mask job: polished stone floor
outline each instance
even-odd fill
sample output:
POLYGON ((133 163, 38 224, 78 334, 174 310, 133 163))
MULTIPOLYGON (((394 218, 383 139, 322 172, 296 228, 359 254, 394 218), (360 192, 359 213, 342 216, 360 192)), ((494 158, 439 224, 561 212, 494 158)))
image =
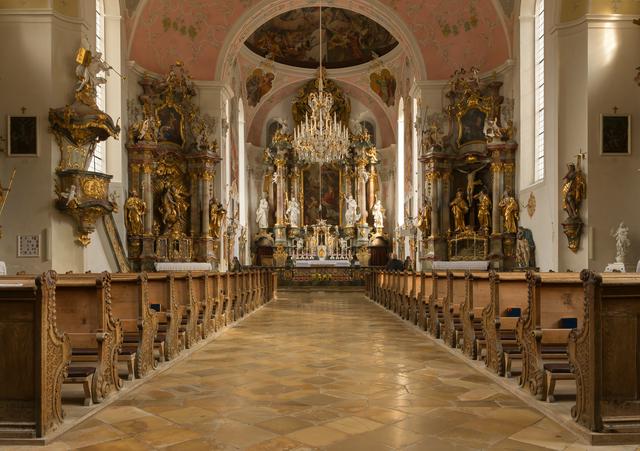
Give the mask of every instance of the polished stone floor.
POLYGON ((382 450, 451 450, 482 449, 509 450, 580 450, 588 448, 577 443, 575 437, 444 350, 421 333, 356 293, 342 292, 281 292, 278 300, 265 307, 174 366, 63 435, 45 449, 126 450, 150 449, 189 450, 382 450))

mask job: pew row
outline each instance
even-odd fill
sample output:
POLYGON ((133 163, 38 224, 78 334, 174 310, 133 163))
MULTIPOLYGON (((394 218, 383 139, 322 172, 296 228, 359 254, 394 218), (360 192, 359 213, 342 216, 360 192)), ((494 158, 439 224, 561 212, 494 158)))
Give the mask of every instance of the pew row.
MULTIPOLYGON (((152 373, 162 359, 175 359, 181 350, 194 345, 231 321, 242 317, 275 298, 276 282, 273 272, 265 270, 249 270, 236 273, 209 273, 71 274, 59 275, 53 271, 37 276, 0 276, 0 341, 3 351, 0 355, 0 443, 7 441, 41 439, 55 431, 63 422, 63 403, 71 402, 70 392, 63 392, 63 384, 83 384, 85 405, 102 402, 123 387, 128 379, 143 378, 152 373)), ((74 407, 73 418, 79 418, 77 411, 74 407)))

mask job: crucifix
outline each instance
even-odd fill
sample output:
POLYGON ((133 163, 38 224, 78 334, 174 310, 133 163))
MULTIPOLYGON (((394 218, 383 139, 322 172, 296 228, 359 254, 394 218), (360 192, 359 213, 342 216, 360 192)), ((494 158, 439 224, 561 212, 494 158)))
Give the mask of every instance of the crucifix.
POLYGON ((620 109, 616 106, 614 106, 613 109, 614 115, 618 113, 616 112, 620 109))
POLYGON ((577 158, 577 167, 580 168, 581 164, 582 161, 585 160, 587 155, 586 154, 582 149, 580 149, 578 154, 574 156, 578 157, 577 158))

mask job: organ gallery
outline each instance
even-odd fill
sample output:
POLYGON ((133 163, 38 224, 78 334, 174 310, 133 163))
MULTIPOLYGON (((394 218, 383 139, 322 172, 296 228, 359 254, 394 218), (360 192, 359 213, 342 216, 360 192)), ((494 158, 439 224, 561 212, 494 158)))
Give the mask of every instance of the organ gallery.
POLYGON ((640 215, 635 202, 640 184, 638 152, 640 5, 636 0, 419 0, 172 0, 0 0, 0 302, 0 449, 235 449, 239 450, 472 449, 634 449, 640 445, 638 319, 640 296, 640 215))

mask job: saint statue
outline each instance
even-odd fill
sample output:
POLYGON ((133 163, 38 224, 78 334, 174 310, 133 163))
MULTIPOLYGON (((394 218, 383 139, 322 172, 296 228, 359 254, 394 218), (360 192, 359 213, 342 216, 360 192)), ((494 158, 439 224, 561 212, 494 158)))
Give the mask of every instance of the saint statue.
POLYGON ((504 194, 502 199, 498 205, 502 212, 503 217, 504 221, 504 233, 517 233, 517 223, 519 219, 519 205, 517 201, 513 196, 510 190, 506 190, 504 194))
POLYGON ((380 199, 377 199, 373 207, 373 211, 374 227, 378 230, 382 230, 384 227, 384 216, 385 210, 382 204, 380 199))
POLYGON ((517 267, 522 268, 526 268, 530 267, 531 254, 531 250, 529 242, 526 237, 523 229, 519 228, 516 238, 516 263, 517 267))
POLYGON ((294 196, 289 202, 286 210, 286 214, 289 219, 289 223, 292 228, 299 228, 300 224, 300 206, 298 201, 294 196))
POLYGON ((568 170, 567 174, 563 177, 562 196, 562 207, 567 213, 569 217, 569 220, 574 220, 579 219, 579 211, 582 200, 586 197, 586 182, 583 174, 581 170, 576 168, 575 164, 569 163, 567 166, 568 170))
POLYGON ((222 204, 217 202, 216 199, 211 199, 209 206, 209 231, 212 238, 216 239, 216 240, 220 238, 220 234, 226 215, 226 211, 223 207, 222 204))
POLYGON ((142 199, 138 197, 136 190, 131 190, 129 197, 125 203, 126 219, 126 227, 130 235, 143 235, 144 231, 143 216, 146 210, 146 204, 142 199))
POLYGON ((423 239, 428 238, 431 234, 431 223, 432 205, 430 199, 424 199, 424 204, 421 210, 420 210, 416 226, 421 231, 423 239))
POLYGON ((465 215, 468 211, 469 207, 464 197, 463 189, 459 188, 456 193, 455 197, 450 203, 451 210, 454 217, 454 232, 459 233, 464 232, 466 228, 465 221, 465 215))
POLYGON ((491 200, 488 196, 486 188, 483 187, 480 193, 479 193, 473 197, 478 200, 478 212, 477 216, 479 225, 485 235, 488 235, 491 224, 491 210, 492 204, 491 200))
POLYGON ((612 233, 612 237, 616 238, 616 263, 624 263, 626 252, 631 245, 630 241, 628 237, 629 228, 623 224, 625 222, 621 222, 618 227, 616 231, 612 233))
POLYGON ((267 199, 263 197, 260 201, 258 209, 256 211, 256 222, 260 229, 268 229, 268 213, 269 207, 267 199))
POLYGON ((185 215, 188 208, 184 194, 180 188, 172 185, 164 191, 159 209, 160 210, 162 222, 165 227, 165 232, 173 232, 177 233, 180 231, 177 228, 186 221, 185 215))
POLYGON ((353 227, 358 219, 360 219, 360 215, 357 211, 357 202, 350 193, 346 199, 346 206, 345 221, 347 227, 353 227))

